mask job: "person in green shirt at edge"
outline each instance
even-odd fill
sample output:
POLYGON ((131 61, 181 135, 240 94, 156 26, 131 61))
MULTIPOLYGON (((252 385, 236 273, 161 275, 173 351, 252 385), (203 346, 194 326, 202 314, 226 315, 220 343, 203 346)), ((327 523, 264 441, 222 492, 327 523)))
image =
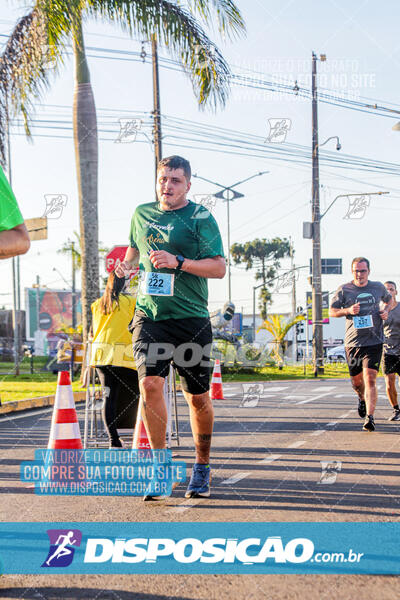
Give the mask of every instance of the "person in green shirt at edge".
MULTIPOLYGON (((208 311, 208 278, 223 278, 227 269, 218 224, 206 208, 187 199, 191 184, 191 167, 187 160, 178 156, 172 156, 159 161, 156 188, 158 201, 140 205, 136 209, 131 222, 130 243, 123 261, 115 271, 118 276, 126 275, 139 261, 142 278, 134 319, 131 325, 134 357, 137 366, 144 407, 144 418, 152 449, 164 449, 166 442, 167 412, 163 394, 164 379, 172 359, 180 376, 184 395, 190 410, 190 419, 196 452, 196 459, 185 497, 210 497, 210 468, 209 461, 214 413, 209 393, 210 367, 209 359, 212 342, 212 334, 208 311)), ((143 500, 157 500, 166 497, 149 489, 143 500)))
POLYGON ((30 247, 30 238, 13 192, 0 165, 0 259, 4 259, 27 253, 30 247))

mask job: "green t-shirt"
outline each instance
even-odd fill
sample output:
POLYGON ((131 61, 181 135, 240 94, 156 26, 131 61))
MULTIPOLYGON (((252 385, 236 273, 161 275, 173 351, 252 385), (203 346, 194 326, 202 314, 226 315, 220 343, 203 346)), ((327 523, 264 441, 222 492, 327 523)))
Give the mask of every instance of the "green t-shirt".
POLYGON ((1 167, 0 168, 0 231, 8 230, 12 229, 18 225, 22 224, 24 220, 20 211, 14 194, 7 180, 1 167))
POLYGON ((150 261, 149 254, 150 250, 164 250, 175 255, 180 254, 189 259, 196 260, 218 256, 224 256, 221 237, 217 223, 207 209, 190 201, 185 207, 171 211, 162 211, 157 202, 140 205, 136 210, 131 221, 130 245, 140 251, 140 270, 147 272, 174 273, 174 296, 156 296, 143 293, 144 287, 142 283, 138 296, 136 308, 154 320, 177 319, 193 317, 208 317, 208 287, 206 278, 173 269, 156 269, 150 261))

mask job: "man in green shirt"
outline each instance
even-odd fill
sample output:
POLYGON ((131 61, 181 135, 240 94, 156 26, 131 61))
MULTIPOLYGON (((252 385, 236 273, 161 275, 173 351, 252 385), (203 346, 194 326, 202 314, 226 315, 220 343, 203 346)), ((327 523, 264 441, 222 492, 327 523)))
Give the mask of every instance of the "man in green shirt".
MULTIPOLYGON (((136 210, 131 222, 130 243, 124 261, 116 270, 117 276, 122 276, 139 262, 142 278, 133 325, 133 347, 144 405, 144 417, 152 449, 165 448, 167 415, 163 394, 164 379, 173 360, 181 378, 183 391, 190 409, 190 419, 196 451, 196 459, 186 497, 208 497, 210 493, 210 473, 209 458, 214 414, 209 392, 209 357, 212 341, 211 329, 207 307, 208 295, 207 278, 224 278, 226 268, 221 237, 216 221, 206 209, 188 200, 186 196, 191 186, 191 171, 189 162, 176 155, 160 161, 157 174, 157 202, 140 205, 136 210)), ((144 499, 156 499, 155 494, 144 499)))
POLYGON ((30 245, 30 239, 15 197, 1 167, 0 168, 0 259, 10 258, 14 256, 26 253, 29 249, 30 245))

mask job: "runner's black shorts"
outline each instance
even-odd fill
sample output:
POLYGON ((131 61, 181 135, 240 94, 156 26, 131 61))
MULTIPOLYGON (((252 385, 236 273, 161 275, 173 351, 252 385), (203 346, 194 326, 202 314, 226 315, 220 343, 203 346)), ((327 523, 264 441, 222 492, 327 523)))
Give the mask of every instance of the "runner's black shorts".
POLYGON ((167 377, 169 370, 169 366, 172 360, 180 376, 183 390, 191 394, 201 394, 209 391, 210 375, 210 355, 212 343, 212 332, 209 318, 200 318, 168 319, 155 322, 140 311, 136 311, 133 321, 129 327, 132 332, 133 354, 139 377, 139 381, 148 376, 154 376, 167 377))
POLYGON ((377 344, 363 347, 345 347, 346 358, 350 376, 354 377, 363 371, 363 368, 373 369, 379 371, 380 362, 382 356, 383 344, 377 344))
POLYGON ((384 353, 383 358, 383 371, 384 375, 392 374, 392 373, 400 375, 400 356, 384 353))

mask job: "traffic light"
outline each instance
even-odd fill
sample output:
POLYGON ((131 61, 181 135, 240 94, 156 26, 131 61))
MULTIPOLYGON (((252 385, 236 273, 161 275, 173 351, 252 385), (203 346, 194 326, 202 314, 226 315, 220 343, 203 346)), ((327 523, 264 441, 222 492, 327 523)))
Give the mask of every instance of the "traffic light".
POLYGON ((296 334, 299 335, 304 333, 304 327, 303 323, 296 323, 296 334))

